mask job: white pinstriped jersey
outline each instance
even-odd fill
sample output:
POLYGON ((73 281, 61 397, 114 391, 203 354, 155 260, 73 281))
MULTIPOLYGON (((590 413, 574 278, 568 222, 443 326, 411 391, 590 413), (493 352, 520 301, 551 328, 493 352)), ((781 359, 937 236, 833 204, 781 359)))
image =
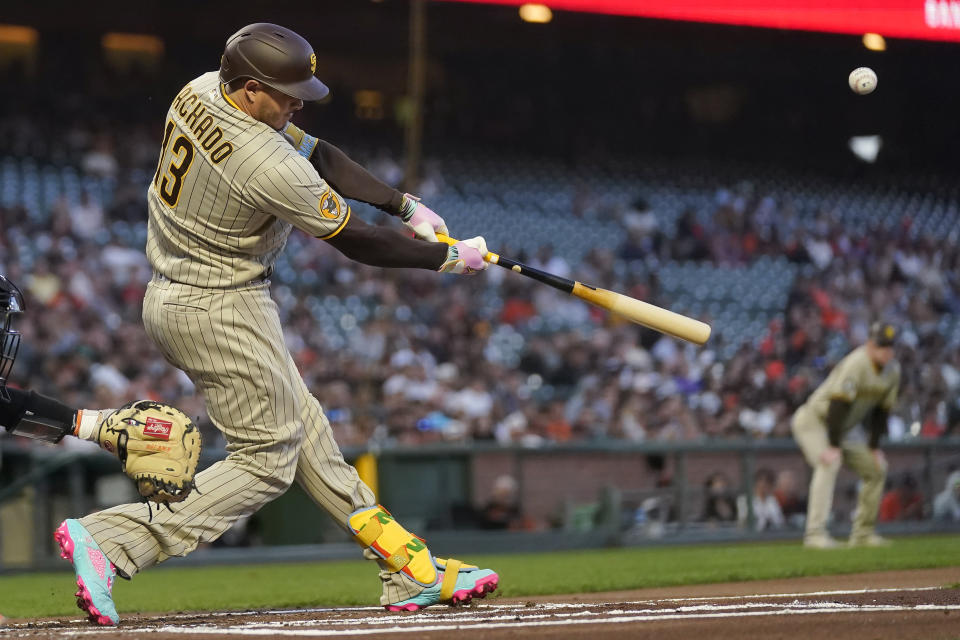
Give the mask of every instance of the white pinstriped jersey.
POLYGON ((842 428, 844 434, 859 423, 874 407, 879 406, 889 411, 896 403, 900 380, 900 364, 895 360, 891 360, 883 369, 878 371, 867 352, 865 344, 853 350, 839 362, 811 395, 805 404, 821 421, 826 421, 831 399, 837 399, 851 404, 851 409, 848 413, 842 428))
POLYGON ((268 276, 294 225, 313 236, 326 239, 341 231, 351 212, 343 198, 329 187, 306 158, 295 149, 288 137, 241 111, 226 96, 217 72, 209 72, 190 82, 174 100, 168 112, 158 167, 148 191, 149 224, 146 254, 155 271, 173 281, 200 287, 219 288, 236 286, 268 276))

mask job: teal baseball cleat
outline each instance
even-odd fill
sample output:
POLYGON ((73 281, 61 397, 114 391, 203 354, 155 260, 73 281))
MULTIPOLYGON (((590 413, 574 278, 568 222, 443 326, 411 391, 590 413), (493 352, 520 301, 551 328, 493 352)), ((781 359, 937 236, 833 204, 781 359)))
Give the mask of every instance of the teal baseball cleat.
POLYGON ((436 584, 426 588, 415 597, 384 606, 389 611, 416 611, 435 604, 449 604, 453 606, 468 603, 474 598, 482 598, 496 589, 499 581, 498 574, 488 569, 480 569, 475 566, 463 564, 460 560, 450 559, 434 558, 438 574, 436 584))
POLYGON ((116 575, 115 567, 106 557, 88 531, 76 519, 68 519, 61 523, 53 536, 61 548, 61 557, 71 561, 75 570, 79 589, 76 594, 78 607, 87 612, 89 620, 97 625, 112 626, 119 624, 119 619, 112 597, 112 588, 116 575))

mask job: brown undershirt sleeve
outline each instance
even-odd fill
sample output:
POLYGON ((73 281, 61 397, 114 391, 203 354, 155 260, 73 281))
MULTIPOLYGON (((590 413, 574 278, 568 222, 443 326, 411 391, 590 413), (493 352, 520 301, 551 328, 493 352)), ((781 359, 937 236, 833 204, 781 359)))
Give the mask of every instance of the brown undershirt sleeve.
POLYGON ((372 266, 394 268, 419 268, 437 270, 445 262, 449 247, 443 243, 429 242, 412 238, 387 227, 370 225, 353 215, 340 232, 326 241, 350 259, 372 266))
POLYGON ((839 447, 843 436, 843 424, 851 408, 851 403, 835 398, 830 400, 826 420, 829 442, 832 447, 839 447))
POLYGON ((339 194, 347 198, 370 204, 392 215, 399 215, 403 198, 403 194, 374 176, 335 146, 323 140, 318 140, 317 145, 310 157, 310 161, 324 180, 339 194))

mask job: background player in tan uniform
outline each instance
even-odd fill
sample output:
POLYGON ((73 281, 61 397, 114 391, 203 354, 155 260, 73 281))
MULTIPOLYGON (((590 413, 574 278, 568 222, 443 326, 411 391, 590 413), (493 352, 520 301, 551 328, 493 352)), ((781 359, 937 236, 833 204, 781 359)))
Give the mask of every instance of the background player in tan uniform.
POLYGON ((176 96, 166 116, 159 163, 148 192, 149 216, 147 255, 155 272, 144 299, 143 318, 146 331, 169 361, 186 372, 204 397, 211 420, 226 435, 228 456, 196 476, 196 491, 171 511, 150 512, 145 504, 127 504, 63 523, 57 537, 82 582, 78 602, 100 624, 118 623, 111 592, 114 571, 126 577, 173 556, 181 556, 224 533, 232 524, 283 493, 295 481, 361 543, 368 558, 379 560, 383 585, 381 603, 392 609, 414 610, 434 603, 463 601, 495 589, 499 577, 491 571, 433 557, 426 546, 377 505, 373 494, 341 455, 319 403, 305 386, 287 349, 268 278, 293 226, 328 242, 349 257, 373 266, 422 268, 465 274, 486 268, 484 238, 473 238, 450 247, 366 224, 352 215, 344 196, 369 202, 398 215, 419 237, 435 241, 435 231, 447 231, 442 219, 417 201, 382 184, 335 148, 289 125, 289 118, 308 100, 319 100, 329 91, 314 75, 316 58, 309 44, 296 33, 272 24, 255 24, 242 29, 228 39, 220 70, 195 78, 176 96))
POLYGON ((834 368, 825 380, 796 412, 792 421, 792 431, 813 471, 809 492, 807 517, 804 545, 813 548, 834 548, 839 543, 830 536, 826 528, 838 472, 843 463, 855 471, 862 480, 854 522, 849 542, 850 546, 883 546, 889 542, 876 534, 874 529, 885 479, 887 466, 883 453, 878 447, 880 437, 886 433, 889 413, 896 402, 900 379, 900 367, 894 356, 893 346, 897 335, 896 328, 889 324, 877 323, 871 327, 868 341, 844 357, 834 368), (867 444, 844 439, 849 431, 861 421, 868 432, 867 444))

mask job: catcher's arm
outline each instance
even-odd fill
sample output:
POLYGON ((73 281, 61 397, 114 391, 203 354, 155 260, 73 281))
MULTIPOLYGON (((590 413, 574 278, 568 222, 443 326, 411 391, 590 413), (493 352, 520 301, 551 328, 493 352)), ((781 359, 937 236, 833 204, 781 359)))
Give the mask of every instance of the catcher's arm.
POLYGON ((6 387, 5 394, 0 394, 0 424, 13 434, 50 442, 58 442, 66 435, 74 435, 78 416, 81 412, 53 399, 32 391, 27 391, 6 387))
POLYGON ((100 428, 103 422, 114 410, 88 410, 75 409, 56 400, 31 390, 27 391, 5 387, 7 398, 0 396, 0 424, 13 434, 33 439, 54 443, 60 442, 64 436, 69 435, 94 442, 102 446, 100 438, 100 428))
POLYGON ((118 409, 94 410, 73 409, 53 399, 34 392, 7 388, 5 396, 0 396, 0 424, 13 434, 56 443, 67 435, 94 442, 120 459, 124 472, 135 481, 139 492, 147 500, 168 504, 184 500, 195 486, 194 481, 202 446, 201 434, 190 418, 174 407, 147 400, 132 402, 118 409))

